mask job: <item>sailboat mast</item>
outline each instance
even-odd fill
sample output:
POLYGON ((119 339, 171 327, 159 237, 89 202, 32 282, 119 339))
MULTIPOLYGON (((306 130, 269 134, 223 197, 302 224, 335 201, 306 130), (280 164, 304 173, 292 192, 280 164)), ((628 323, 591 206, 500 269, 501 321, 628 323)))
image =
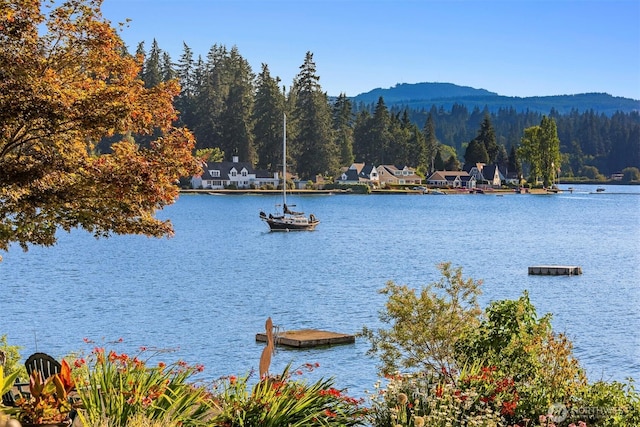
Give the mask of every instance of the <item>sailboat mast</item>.
POLYGON ((284 116, 283 125, 283 167, 282 171, 283 177, 283 210, 286 203, 286 184, 287 186, 286 179, 286 160, 287 162, 286 153, 286 112, 282 115, 284 116))

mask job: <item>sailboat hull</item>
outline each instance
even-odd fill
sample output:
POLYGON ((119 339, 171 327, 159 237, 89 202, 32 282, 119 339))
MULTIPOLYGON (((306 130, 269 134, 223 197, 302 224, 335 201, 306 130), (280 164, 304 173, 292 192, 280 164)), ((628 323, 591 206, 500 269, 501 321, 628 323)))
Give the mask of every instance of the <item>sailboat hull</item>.
POLYGON ((313 231, 320 221, 311 216, 308 218, 303 215, 298 215, 292 216, 288 215, 280 216, 272 216, 268 217, 262 213, 260 214, 261 219, 268 224, 270 231, 313 231))

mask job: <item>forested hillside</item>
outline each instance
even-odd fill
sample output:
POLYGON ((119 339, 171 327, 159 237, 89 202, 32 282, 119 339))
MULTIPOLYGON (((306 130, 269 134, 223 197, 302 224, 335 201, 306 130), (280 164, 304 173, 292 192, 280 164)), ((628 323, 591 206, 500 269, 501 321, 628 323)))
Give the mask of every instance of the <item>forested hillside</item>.
POLYGON ((519 112, 532 111, 548 115, 552 109, 561 114, 568 114, 575 111, 582 112, 593 110, 599 114, 603 113, 610 116, 618 112, 629 112, 640 111, 640 101, 621 97, 614 97, 605 93, 588 93, 569 95, 526 97, 506 97, 486 90, 460 86, 449 83, 416 83, 414 84, 399 84, 391 88, 385 89, 380 88, 352 97, 355 105, 376 103, 379 97, 383 97, 389 107, 408 108, 412 110, 430 109, 432 105, 442 106, 446 109, 450 109, 455 104, 465 105, 468 109, 478 108, 482 109, 486 108, 493 113, 503 109, 514 109, 519 112))
MULTIPOLYGON (((355 161, 379 164, 409 165, 425 175, 435 167, 459 168, 464 161, 466 147, 478 134, 483 120, 488 119, 493 129, 501 161, 517 148, 526 128, 539 125, 543 116, 555 119, 561 144, 562 175, 595 177, 612 174, 629 167, 640 168, 640 113, 628 108, 627 99, 621 109, 611 112, 611 100, 621 100, 605 94, 573 95, 584 109, 572 108, 567 111, 567 96, 536 98, 513 98, 513 105, 505 104, 497 108, 484 99, 506 99, 488 91, 439 83, 429 100, 412 85, 396 85, 397 91, 376 90, 354 98, 347 98, 344 94, 330 98, 322 91, 312 53, 307 53, 293 82, 289 84, 271 75, 267 63, 256 74, 236 48, 213 45, 205 58, 195 57, 187 44, 176 63, 154 42, 147 53, 142 43, 135 52, 144 59, 143 79, 149 88, 168 79, 177 78, 183 90, 175 102, 180 114, 180 121, 196 134, 198 148, 220 148, 226 160, 236 155, 262 169, 276 170, 280 161, 283 113, 288 115, 289 164, 304 180, 318 175, 335 176, 339 170, 355 161), (524 108, 516 100, 530 99, 530 108, 524 108), (544 103, 549 110, 537 108, 544 103)), ((107 140, 100 148, 109 150, 107 140)))

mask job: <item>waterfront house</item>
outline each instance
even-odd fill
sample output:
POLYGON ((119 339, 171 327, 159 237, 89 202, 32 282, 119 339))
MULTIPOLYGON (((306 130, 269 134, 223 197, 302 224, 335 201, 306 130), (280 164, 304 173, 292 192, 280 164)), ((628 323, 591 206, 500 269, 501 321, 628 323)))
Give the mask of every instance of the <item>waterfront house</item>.
POLYGON ((414 169, 406 166, 400 167, 393 165, 381 165, 377 167, 377 169, 379 182, 381 186, 390 185, 420 185, 422 182, 422 178, 416 174, 414 169))
POLYGON ((428 177, 427 181, 427 185, 438 187, 465 188, 471 189, 476 187, 476 178, 465 171, 437 171, 428 177))
POLYGON ((494 188, 499 188, 506 179, 502 172, 496 164, 490 165, 482 163, 477 163, 473 165, 465 165, 464 170, 469 173, 470 176, 474 177, 477 183, 494 188))
POLYGON ((265 171, 256 171, 249 162, 240 162, 238 156, 233 156, 232 161, 214 162, 207 162, 203 164, 203 173, 199 176, 192 176, 191 183, 192 188, 213 189, 223 189, 233 187, 240 189, 257 188, 267 184, 271 184, 275 187, 279 182, 278 173, 271 174, 265 171))
POLYGON ((377 168, 372 165, 368 165, 364 163, 353 163, 350 167, 343 171, 339 178, 335 181, 339 184, 348 185, 354 185, 363 184, 377 187, 379 182, 379 177, 377 168))

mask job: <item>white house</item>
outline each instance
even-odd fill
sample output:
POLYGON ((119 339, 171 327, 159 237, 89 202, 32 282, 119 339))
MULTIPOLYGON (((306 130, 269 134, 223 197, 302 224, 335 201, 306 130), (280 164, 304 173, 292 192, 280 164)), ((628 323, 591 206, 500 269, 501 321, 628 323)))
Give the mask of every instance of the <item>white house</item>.
POLYGON ((246 162, 239 162, 237 156, 234 155, 231 162, 206 162, 203 166, 203 173, 199 176, 193 176, 191 180, 192 188, 215 189, 222 189, 230 187, 241 189, 260 187, 267 184, 278 185, 279 181, 277 172, 272 175, 264 171, 256 171, 250 163, 246 162))
POLYGON ((376 187, 378 186, 379 178, 377 168, 372 165, 368 165, 364 163, 353 163, 348 169, 344 171, 336 181, 338 184, 349 185, 366 184, 376 187))

